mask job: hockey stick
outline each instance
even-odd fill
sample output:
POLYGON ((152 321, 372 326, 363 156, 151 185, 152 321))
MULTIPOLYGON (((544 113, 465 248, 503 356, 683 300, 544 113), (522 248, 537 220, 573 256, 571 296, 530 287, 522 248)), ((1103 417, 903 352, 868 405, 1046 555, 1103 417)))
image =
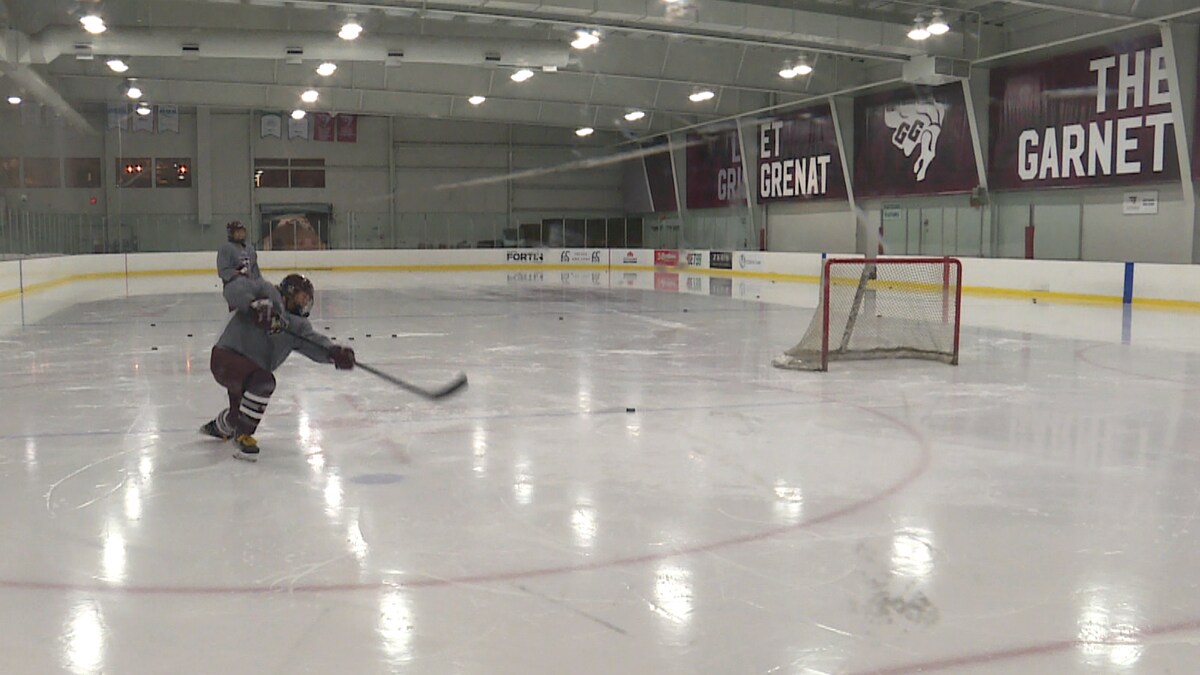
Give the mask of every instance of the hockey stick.
MULTIPOLYGON (((465 388, 468 383, 466 373, 460 373, 449 383, 436 389, 425 389, 383 372, 366 364, 361 363, 355 359, 355 366, 386 381, 414 394, 430 400, 439 400, 455 394, 465 388)), ((284 332, 304 342, 322 349, 328 354, 328 349, 323 345, 283 327, 284 332)))

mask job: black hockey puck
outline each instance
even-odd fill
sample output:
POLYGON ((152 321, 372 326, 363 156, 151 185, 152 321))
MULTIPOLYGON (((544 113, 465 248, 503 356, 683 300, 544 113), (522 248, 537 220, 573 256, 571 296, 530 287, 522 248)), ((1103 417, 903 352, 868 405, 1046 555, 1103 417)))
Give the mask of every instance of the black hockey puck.
POLYGON ((564 320, 562 316, 559 316, 558 319, 559 320, 561 321, 564 320))
POLYGON ((399 336, 396 334, 392 334, 391 338, 396 338, 399 336))
POLYGON ((154 323, 150 323, 151 328, 152 327, 156 327, 156 324, 154 323))
POLYGON ((372 334, 366 334, 365 337, 367 338, 371 338, 372 336, 372 334))
POLYGON ((349 341, 353 341, 354 339, 354 337, 349 337, 348 339, 349 341))
POLYGON ((627 413, 632 413, 636 412, 636 409, 633 407, 627 407, 626 410, 627 413))
POLYGON ((682 311, 685 313, 687 313, 689 310, 686 308, 685 307, 682 311))
POLYGON ((152 346, 151 349, 153 351, 157 351, 158 349, 158 347, 156 346, 152 346))

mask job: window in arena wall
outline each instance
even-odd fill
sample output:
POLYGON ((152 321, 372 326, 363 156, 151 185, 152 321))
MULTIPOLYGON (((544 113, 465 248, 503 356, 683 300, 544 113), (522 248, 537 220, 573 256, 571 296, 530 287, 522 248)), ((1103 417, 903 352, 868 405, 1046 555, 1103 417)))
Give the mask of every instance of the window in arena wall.
POLYGON ((15 189, 21 187, 20 178, 20 162, 18 158, 6 158, 0 157, 0 189, 7 188, 15 189))
POLYGON ((261 158, 255 160, 254 187, 259 188, 325 188, 325 159, 297 159, 261 158))
POLYGON ((325 159, 292 159, 291 164, 291 175, 290 180, 292 188, 325 188, 325 159))
POLYGON ((159 188, 192 188, 192 163, 190 158, 157 158, 155 162, 155 185, 159 188))
POLYGON ((57 188, 61 186, 61 162, 59 158, 24 158, 23 184, 24 188, 57 188))
POLYGON ((65 163, 65 174, 66 188, 98 188, 102 187, 101 168, 101 158, 66 158, 65 163))
POLYGON ((150 188, 154 185, 151 173, 151 160, 147 158, 118 158, 116 162, 115 183, 118 188, 150 188))

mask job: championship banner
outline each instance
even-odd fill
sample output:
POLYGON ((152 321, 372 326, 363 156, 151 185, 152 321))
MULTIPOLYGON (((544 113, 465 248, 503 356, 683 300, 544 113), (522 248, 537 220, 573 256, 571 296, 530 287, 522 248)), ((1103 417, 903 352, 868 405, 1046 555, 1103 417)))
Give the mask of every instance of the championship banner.
POLYGON ((315 113, 312 115, 313 121, 312 136, 312 140, 323 142, 331 142, 335 141, 335 124, 334 117, 327 113, 315 113))
POLYGON ((307 140, 309 137, 309 120, 307 116, 303 118, 297 119, 289 117, 288 122, 288 140, 296 139, 307 140))
POLYGON ((144 115, 138 114, 134 114, 132 118, 132 132, 141 132, 154 133, 156 128, 155 123, 155 116, 152 108, 150 114, 144 115))
POLYGON ((336 138, 337 142, 341 142, 356 143, 358 134, 358 115, 341 114, 335 117, 336 129, 336 138))
POLYGON ((266 113, 261 116, 260 135, 263 138, 271 137, 278 138, 282 138, 282 115, 271 113, 266 113))
POLYGON ((179 115, 178 106, 174 105, 158 105, 158 133, 179 133, 179 115))
POLYGON ((1045 61, 992 70, 990 82, 991 114, 990 186, 998 190, 1129 185, 1179 180, 1179 173, 1168 81, 1170 55, 1161 45, 1161 37, 1156 35, 1097 49, 1060 56, 1045 61))
POLYGON ((745 171, 740 151, 738 130, 734 128, 713 133, 698 134, 692 133, 687 134, 686 161, 687 191, 686 204, 689 209, 715 208, 746 205, 745 182, 745 171))
POLYGON ((758 128, 758 202, 763 203, 777 201, 808 201, 826 199, 847 199, 847 192, 838 150, 836 132, 831 109, 826 105, 760 124, 758 128))
POLYGON ((107 129, 113 129, 128 130, 129 105, 122 103, 108 103, 106 108, 107 110, 107 129))
POLYGON ((969 192, 978 185, 978 179, 963 90, 960 82, 936 87, 915 87, 858 98, 855 103, 855 197, 943 194, 969 192))

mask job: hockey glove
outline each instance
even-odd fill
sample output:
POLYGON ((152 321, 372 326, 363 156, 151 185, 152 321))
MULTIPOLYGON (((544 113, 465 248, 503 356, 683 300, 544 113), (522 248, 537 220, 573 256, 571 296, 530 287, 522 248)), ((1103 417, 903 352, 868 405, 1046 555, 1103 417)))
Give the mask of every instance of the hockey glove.
POLYGON ((276 312, 270 299, 262 298, 252 301, 250 306, 254 315, 255 323, 264 330, 271 334, 277 333, 281 331, 284 323, 276 312))
POLYGON ((334 364, 336 369, 343 370, 348 370, 353 368, 355 364, 355 354, 352 348, 335 345, 329 351, 331 360, 334 364))

